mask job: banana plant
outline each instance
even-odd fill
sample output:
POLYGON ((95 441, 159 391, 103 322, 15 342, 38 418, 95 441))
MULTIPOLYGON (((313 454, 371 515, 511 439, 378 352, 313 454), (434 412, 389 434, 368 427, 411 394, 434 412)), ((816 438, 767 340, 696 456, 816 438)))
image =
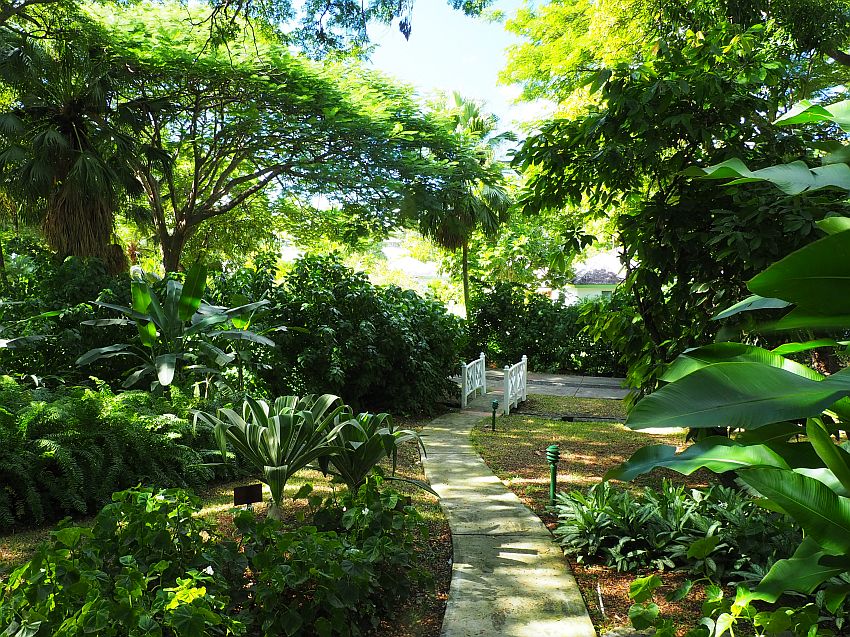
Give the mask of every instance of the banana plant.
MULTIPOLYGON (((771 351, 739 343, 718 343, 686 352, 669 367, 663 379, 669 383, 637 404, 629 414, 626 424, 633 429, 668 426, 697 428, 729 427, 737 431, 732 438, 709 436, 679 454, 674 447, 659 445, 644 447, 605 478, 629 480, 660 466, 688 475, 702 467, 719 473, 732 471, 770 508, 787 513, 805 530, 805 539, 792 557, 776 563, 748 598, 774 602, 787 590, 808 594, 822 588, 827 607, 834 610, 844 602, 850 587, 835 577, 850 574, 850 443, 838 444, 835 439, 850 429, 850 368, 826 377, 786 357, 818 347, 847 348, 848 342, 825 337, 787 343, 771 351)), ((776 262, 747 283, 753 295, 714 317, 719 321, 766 309, 786 312, 780 318, 757 323, 757 331, 783 333, 830 331, 844 333, 850 332, 850 218, 830 217, 818 223, 825 236, 776 262)), ((752 172, 736 160, 700 171, 712 178, 733 178, 738 183, 760 180, 772 182, 785 193, 793 194, 826 187, 850 190, 849 147, 836 147, 825 165, 811 170, 801 162, 752 172)), ((850 101, 827 107, 804 104, 792 110, 779 124, 830 121, 850 131, 850 101)))
POLYGON ((419 433, 406 429, 396 429, 391 416, 385 413, 377 414, 362 413, 343 422, 333 442, 330 454, 318 460, 321 468, 326 474, 332 466, 332 473, 337 474, 351 492, 356 492, 365 482, 376 466, 386 458, 392 458, 392 474, 384 479, 407 482, 436 495, 431 486, 422 481, 395 476, 397 454, 401 445, 408 442, 414 442, 421 454, 426 452, 419 433))
POLYGON ((216 373, 234 361, 235 355, 226 352, 217 345, 217 341, 249 341, 272 347, 275 343, 266 337, 246 329, 224 329, 235 320, 269 303, 263 300, 233 308, 226 308, 210 305, 201 301, 207 285, 207 270, 198 263, 188 271, 183 283, 169 278, 165 283, 165 296, 162 300, 145 278, 136 278, 131 283, 131 307, 99 302, 95 305, 117 311, 123 317, 85 321, 84 324, 95 326, 136 324, 139 344, 121 343, 89 350, 76 360, 77 365, 86 365, 101 359, 120 356, 138 358, 139 366, 133 369, 124 383, 124 387, 131 387, 145 378, 154 377, 152 388, 171 385, 180 369, 193 373, 216 373))
POLYGON ((240 459, 248 463, 259 475, 259 479, 269 487, 272 501, 268 516, 273 519, 281 519, 285 485, 294 474, 333 452, 335 438, 344 426, 353 416, 351 409, 336 396, 327 394, 319 396, 311 395, 278 397, 271 406, 264 401, 248 398, 244 401, 241 415, 230 408, 219 409, 217 415, 201 411, 196 412, 197 419, 213 427, 223 460, 228 461, 227 444, 231 445, 240 459))

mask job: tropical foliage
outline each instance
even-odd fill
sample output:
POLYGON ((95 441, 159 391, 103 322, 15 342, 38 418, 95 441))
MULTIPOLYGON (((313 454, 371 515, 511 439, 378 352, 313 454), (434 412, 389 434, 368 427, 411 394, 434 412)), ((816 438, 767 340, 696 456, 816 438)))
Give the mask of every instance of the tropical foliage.
POLYGON ((271 406, 264 401, 247 398, 244 402, 241 415, 229 408, 223 408, 215 415, 201 411, 197 413, 198 419, 214 429, 223 461, 228 459, 228 445, 236 451, 240 461, 246 462, 270 489, 272 504, 268 515, 274 519, 281 519, 285 485, 292 476, 331 452, 331 445, 346 420, 351 417, 350 408, 342 404, 338 397, 326 394, 319 396, 283 396, 276 398, 271 406))
POLYGON ((736 158, 758 167, 805 156, 814 132, 792 134, 770 123, 802 95, 817 96, 830 85, 825 82, 836 65, 824 65, 817 52, 792 53, 789 31, 757 10, 740 20, 729 19, 724 3, 666 3, 648 14, 635 14, 644 24, 624 26, 625 14, 612 15, 614 5, 570 2, 553 5, 575 19, 549 23, 542 15, 540 28, 567 29, 551 46, 576 47, 577 60, 564 59, 573 72, 544 78, 548 67, 528 68, 531 87, 538 79, 563 101, 565 114, 542 124, 540 132, 527 138, 514 163, 529 176, 521 201, 528 210, 560 209, 567 206, 591 218, 612 217, 627 274, 623 287, 631 299, 618 320, 600 322, 592 332, 613 342, 624 357, 630 384, 645 393, 656 388, 664 365, 688 347, 712 341, 719 325, 710 318, 743 295, 746 281, 774 261, 814 237, 814 223, 830 213, 846 210, 845 198, 830 191, 801 192, 792 197, 776 198, 768 185, 753 183, 720 190, 712 182, 691 180, 683 171, 736 158), (625 29, 616 43, 574 33, 587 23, 625 29), (578 85, 588 86, 583 99, 568 100, 578 85), (801 68, 798 55, 810 60, 801 68))
POLYGON ((617 362, 619 355, 607 341, 587 335, 589 323, 584 317, 591 314, 608 315, 617 308, 612 301, 604 298, 587 300, 582 304, 566 306, 562 301, 554 301, 526 287, 500 281, 490 288, 484 288, 473 300, 469 316, 467 356, 474 356, 483 350, 490 361, 500 366, 515 363, 526 354, 535 370, 557 373, 571 373, 604 376, 614 376, 622 374, 624 370, 617 362))
POLYGON ((394 286, 381 287, 372 285, 363 273, 356 273, 347 268, 334 256, 307 256, 297 262, 278 284, 270 284, 272 275, 267 270, 252 276, 232 292, 256 298, 263 295, 271 302, 269 310, 255 327, 285 325, 290 329, 269 334, 277 348, 256 354, 257 372, 271 394, 329 392, 342 397, 357 410, 391 410, 396 413, 426 413, 434 410, 438 402, 454 395, 458 387, 450 380, 457 368, 462 332, 461 321, 448 313, 442 304, 394 286))
POLYGON ((362 517, 348 519, 340 530, 322 530, 306 525, 289 530, 273 520, 258 521, 251 512, 243 512, 234 519, 239 540, 228 539, 199 515, 200 500, 182 490, 136 489, 116 493, 88 527, 62 524, 51 535, 50 542, 40 547, 31 561, 14 571, 1 589, 0 626, 10 634, 51 634, 71 630, 106 634, 245 635, 306 634, 351 636, 364 634, 392 611, 406 590, 398 583, 408 578, 419 525, 416 512, 400 503, 399 496, 363 489, 347 501, 362 517), (382 521, 397 520, 386 527, 382 521))
MULTIPOLYGON (((786 591, 809 594, 821 588, 834 612, 847 596, 847 584, 839 578, 850 571, 845 543, 850 505, 850 457, 845 445, 835 441, 846 428, 849 390, 846 369, 826 377, 790 359, 794 354, 821 347, 846 347, 830 337, 848 330, 847 309, 840 292, 847 271, 843 256, 850 247, 847 218, 835 216, 817 223, 826 235, 780 260, 747 282, 753 296, 717 316, 719 320, 736 321, 763 308, 782 309, 780 317, 754 323, 755 331, 801 337, 772 350, 727 341, 685 352, 665 373, 669 384, 640 402, 630 414, 627 424, 634 428, 677 425, 710 432, 714 428, 729 428, 736 433, 731 437, 708 435, 682 453, 665 446, 645 447, 607 477, 628 479, 660 466, 688 474, 703 466, 718 473, 734 471, 740 481, 766 501, 766 506, 785 512, 802 528, 806 536, 792 556, 776 563, 755 588, 738 599, 731 610, 719 605, 729 623, 747 616, 749 605, 755 600, 775 601, 786 591)), ((733 176, 742 180, 767 179, 786 191, 800 189, 799 179, 813 188, 825 186, 850 189, 850 169, 845 162, 827 160, 822 168, 809 169, 798 164, 751 173, 739 161, 704 170, 713 177, 733 176)), ((777 123, 786 125, 818 121, 850 125, 844 102, 827 107, 802 104, 777 123)), ((809 626, 818 624, 815 616, 809 626)))
POLYGON ((84 324, 98 326, 135 323, 141 347, 122 343, 91 349, 77 360, 77 365, 86 365, 104 358, 129 356, 141 361, 124 382, 124 387, 131 387, 146 377, 155 376, 151 388, 170 386, 175 379, 175 374, 186 372, 203 375, 218 374, 220 368, 234 362, 238 354, 227 353, 216 345, 214 341, 249 341, 274 348, 273 340, 244 328, 250 323, 245 318, 269 302, 264 300, 232 308, 225 308, 209 305, 201 300, 207 286, 207 271, 202 265, 195 265, 188 272, 183 283, 169 277, 164 281, 165 297, 161 300, 143 274, 131 282, 132 308, 97 301, 95 305, 120 312, 125 318, 84 321, 84 324), (218 329, 230 325, 231 329, 218 329))

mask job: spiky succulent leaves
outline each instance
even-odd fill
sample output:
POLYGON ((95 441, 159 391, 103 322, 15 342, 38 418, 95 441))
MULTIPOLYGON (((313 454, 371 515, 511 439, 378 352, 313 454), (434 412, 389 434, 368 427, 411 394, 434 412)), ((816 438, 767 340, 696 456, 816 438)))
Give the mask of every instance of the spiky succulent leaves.
MULTIPOLYGON (((363 484, 376 466, 386 458, 392 458, 392 473, 395 474, 397 453, 400 446, 407 442, 415 442, 420 452, 424 452, 424 446, 420 437, 415 431, 403 429, 395 429, 391 416, 385 413, 377 414, 361 413, 355 418, 351 418, 343 423, 334 441, 332 453, 322 460, 329 463, 350 490, 355 491, 363 484)), ((430 486, 421 481, 409 479, 398 478, 393 475, 387 478, 407 482, 434 493, 430 486)), ((323 470, 327 472, 327 465, 323 470)))
POLYGON ((251 465, 269 487, 273 504, 270 514, 279 515, 286 483, 296 473, 330 452, 332 442, 342 425, 340 415, 350 411, 336 396, 325 395, 317 397, 284 396, 277 398, 271 407, 265 401, 246 398, 241 416, 231 409, 220 409, 217 417, 200 411, 198 417, 213 426, 222 457, 226 460, 228 442, 239 456, 251 465))

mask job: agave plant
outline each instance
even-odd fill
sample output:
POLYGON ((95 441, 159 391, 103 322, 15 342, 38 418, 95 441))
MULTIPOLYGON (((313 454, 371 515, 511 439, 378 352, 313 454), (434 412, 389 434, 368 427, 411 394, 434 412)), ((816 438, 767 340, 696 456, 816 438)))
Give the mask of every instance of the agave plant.
POLYGON ((227 461, 227 443, 231 445, 239 456, 253 467, 260 475, 259 479, 269 486, 272 502, 268 515, 274 519, 281 519, 285 485, 294 474, 333 452, 336 436, 353 415, 351 409, 336 396, 325 394, 318 397, 314 395, 278 397, 271 406, 264 401, 248 398, 244 401, 241 415, 230 409, 220 409, 217 415, 196 411, 196 418, 213 426, 223 459, 227 461))
POLYGON ((155 376, 154 386, 169 386, 179 369, 208 373, 232 363, 237 356, 226 352, 215 344, 213 340, 248 341, 274 347, 274 342, 264 336, 248 330, 241 318, 259 308, 269 304, 267 299, 234 308, 226 308, 209 305, 201 300, 207 286, 207 271, 200 265, 195 265, 187 272, 184 284, 170 278, 165 284, 165 298, 161 300, 145 278, 133 280, 131 284, 132 306, 128 307, 99 302, 95 304, 121 313, 124 318, 85 320, 84 324, 96 326, 136 323, 140 345, 121 343, 89 350, 76 361, 77 365, 85 365, 101 359, 119 356, 130 356, 138 359, 140 364, 124 382, 124 387, 130 387, 146 377, 155 376), (219 329, 230 324, 234 329, 219 329))
MULTIPOLYGON (((385 458, 392 458, 392 471, 395 472, 398 447, 405 442, 414 442, 423 454, 425 450, 421 437, 417 433, 411 430, 395 428, 391 416, 385 413, 377 414, 361 413, 355 418, 351 418, 342 422, 333 442, 331 453, 320 459, 320 466, 326 473, 330 465, 352 493, 356 492, 365 482, 378 463, 385 458)), ((429 485, 419 480, 400 478, 393 475, 385 478, 411 483, 436 495, 429 485)))

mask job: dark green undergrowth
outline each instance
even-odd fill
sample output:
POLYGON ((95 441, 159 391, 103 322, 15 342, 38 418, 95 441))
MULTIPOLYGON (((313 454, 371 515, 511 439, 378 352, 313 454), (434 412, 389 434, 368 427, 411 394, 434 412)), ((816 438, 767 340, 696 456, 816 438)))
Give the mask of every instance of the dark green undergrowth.
POLYGON ((197 488, 210 481, 236 476, 236 470, 226 467, 212 469, 201 464, 216 460, 216 445, 212 429, 200 423, 193 423, 188 410, 196 404, 175 389, 168 398, 138 391, 113 394, 103 382, 94 389, 79 387, 61 387, 55 390, 24 388, 9 377, 0 377, 0 529, 42 523, 69 515, 80 516, 92 513, 109 500, 112 492, 142 483, 164 486, 197 488))
POLYGON ((254 635, 357 636, 376 627, 381 617, 391 617, 417 577, 413 567, 414 547, 423 538, 424 524, 407 499, 373 479, 356 492, 325 500, 305 523, 292 527, 270 519, 260 520, 247 510, 236 515, 232 531, 224 536, 215 525, 198 516, 200 500, 186 491, 139 488, 116 493, 88 527, 61 523, 29 561, 11 574, 0 599, 0 629, 9 634, 43 635, 95 633, 99 635, 254 635))

